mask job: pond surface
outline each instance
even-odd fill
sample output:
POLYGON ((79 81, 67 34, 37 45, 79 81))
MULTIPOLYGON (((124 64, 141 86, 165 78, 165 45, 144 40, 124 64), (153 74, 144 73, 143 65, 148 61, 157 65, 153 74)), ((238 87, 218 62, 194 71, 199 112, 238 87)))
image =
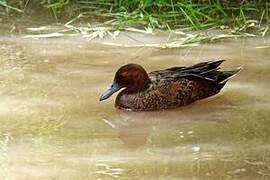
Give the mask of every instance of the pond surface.
POLYGON ((6 35, 0 37, 0 100, 0 179, 18 179, 22 180, 37 179, 187 179, 270 179, 270 51, 269 47, 270 39, 244 39, 182 49, 163 49, 146 47, 136 48, 123 48, 104 45, 99 42, 90 42, 78 37, 66 37, 34 40, 30 39, 24 39, 19 35, 14 36, 6 35), (220 58, 228 60, 221 66, 225 69, 243 66, 241 73, 229 81, 223 90, 218 95, 192 104, 184 107, 166 111, 134 113, 119 111, 114 108, 115 95, 107 101, 99 102, 99 96, 110 84, 115 72, 121 65, 131 62, 140 64, 150 71, 176 66, 189 65, 202 61, 220 58))

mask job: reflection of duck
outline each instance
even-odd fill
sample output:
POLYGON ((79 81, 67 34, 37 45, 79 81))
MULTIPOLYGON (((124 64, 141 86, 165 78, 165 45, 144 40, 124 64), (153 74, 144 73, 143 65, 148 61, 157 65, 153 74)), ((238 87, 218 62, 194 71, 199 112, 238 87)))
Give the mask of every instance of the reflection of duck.
POLYGON ((118 94, 115 104, 117 108, 126 110, 139 111, 156 110, 173 108, 189 104, 197 100, 205 98, 217 94, 231 77, 240 71, 240 68, 229 71, 219 71, 219 65, 225 60, 219 60, 215 61, 204 62, 188 67, 173 67, 168 69, 156 71, 147 74, 145 70, 140 65, 134 64, 128 64, 121 67, 116 73, 113 84, 111 86, 100 98, 100 100, 104 100, 110 97, 114 93, 123 88, 125 89, 118 94))
POLYGON ((135 120, 131 118, 125 119, 125 117, 121 117, 114 118, 106 116, 107 117, 103 117, 103 121, 107 124, 112 128, 116 130, 117 130, 118 136, 126 147, 131 148, 136 148, 145 145, 147 142, 147 136, 148 138, 150 131, 151 133, 151 126, 147 125, 143 126, 135 120))
POLYGON ((208 122, 222 123, 226 123, 226 115, 227 110, 231 110, 234 106, 229 100, 221 96, 218 98, 213 99, 211 104, 205 106, 206 101, 195 103, 193 107, 187 106, 182 108, 176 111, 172 110, 155 112, 128 112, 120 110, 117 114, 113 115, 102 115, 102 119, 106 124, 117 132, 119 140, 120 139, 126 147, 131 148, 136 148, 144 146, 144 145, 153 143, 151 138, 153 134, 161 134, 167 131, 174 132, 172 131, 187 130, 192 130, 194 126, 198 126, 198 124, 208 122))

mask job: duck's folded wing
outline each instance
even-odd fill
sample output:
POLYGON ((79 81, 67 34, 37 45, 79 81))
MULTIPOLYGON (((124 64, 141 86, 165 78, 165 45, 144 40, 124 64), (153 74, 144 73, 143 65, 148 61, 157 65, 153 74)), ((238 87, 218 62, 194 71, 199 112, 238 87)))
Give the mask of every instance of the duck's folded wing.
POLYGON ((150 78, 153 79, 157 80, 162 79, 174 79, 176 80, 182 78, 191 79, 189 80, 196 79, 200 79, 208 81, 217 82, 221 82, 225 80, 229 77, 238 72, 240 70, 238 69, 230 71, 219 71, 219 67, 221 63, 225 61, 226 60, 215 60, 213 61, 209 61, 196 64, 192 66, 186 67, 174 67, 163 70, 158 71, 154 71, 150 73, 149 74, 150 78))

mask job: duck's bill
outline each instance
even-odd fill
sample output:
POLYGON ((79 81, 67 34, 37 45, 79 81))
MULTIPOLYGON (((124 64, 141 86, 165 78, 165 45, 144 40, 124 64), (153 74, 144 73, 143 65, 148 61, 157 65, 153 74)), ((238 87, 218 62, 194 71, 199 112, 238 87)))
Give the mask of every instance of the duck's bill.
POLYGON ((121 89, 118 84, 114 82, 110 87, 111 88, 107 89, 102 95, 101 94, 100 101, 102 101, 109 98, 110 96, 121 89))

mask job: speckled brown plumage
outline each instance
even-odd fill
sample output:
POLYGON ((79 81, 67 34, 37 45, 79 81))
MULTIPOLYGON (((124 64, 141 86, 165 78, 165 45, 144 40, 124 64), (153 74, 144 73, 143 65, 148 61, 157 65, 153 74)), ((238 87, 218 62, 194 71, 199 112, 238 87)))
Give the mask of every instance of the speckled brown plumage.
POLYGON ((115 102, 115 106, 120 109, 136 111, 145 111, 165 109, 173 108, 189 104, 197 100, 202 99, 217 94, 231 76, 236 74, 240 69, 229 71, 219 71, 219 65, 225 60, 220 60, 216 61, 212 61, 200 63, 189 67, 175 67, 163 70, 151 72, 147 75, 143 68, 138 65, 131 64, 121 67, 116 74, 114 82, 121 87, 126 88, 118 94, 115 102), (136 86, 140 86, 141 87, 136 87, 132 84, 139 81, 136 86), (140 73, 141 69, 145 72, 140 73))

